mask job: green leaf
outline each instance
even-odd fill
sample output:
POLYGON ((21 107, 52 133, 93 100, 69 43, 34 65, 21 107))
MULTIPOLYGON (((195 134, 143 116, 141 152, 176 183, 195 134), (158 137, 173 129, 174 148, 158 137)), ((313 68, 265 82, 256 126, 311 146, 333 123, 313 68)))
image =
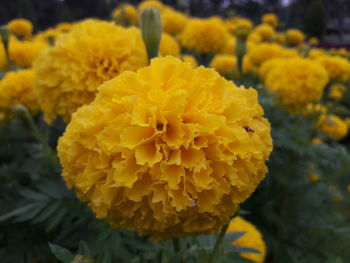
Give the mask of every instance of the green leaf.
POLYGON ((224 238, 224 242, 230 243, 230 244, 235 241, 239 239, 243 236, 244 236, 246 232, 237 232, 239 231, 236 232, 226 233, 224 238))
POLYGON ((262 253, 260 251, 249 247, 233 245, 225 245, 224 248, 226 250, 230 250, 228 251, 239 253, 243 253, 245 252, 258 254, 262 253))
POLYGON ((16 218, 15 222, 19 222, 28 221, 35 217, 47 204, 46 200, 45 202, 40 203, 36 203, 37 206, 31 210, 26 213, 24 213, 17 218, 16 218))
POLYGON ((32 203, 18 208, 12 211, 11 212, 0 217, 0 221, 3 221, 12 217, 20 215, 35 208, 37 205, 36 203, 32 203))
POLYGON ((45 208, 47 209, 42 210, 37 217, 33 220, 32 219, 32 223, 38 223, 43 221, 47 219, 60 207, 60 203, 58 202, 54 202, 52 203, 45 208))
POLYGON ((68 250, 67 249, 54 244, 49 243, 49 246, 51 251, 57 258, 58 259, 65 263, 69 263, 74 259, 74 255, 68 250))
POLYGON ((103 253, 100 253, 97 259, 96 263, 112 263, 111 257, 110 253, 106 252, 106 250, 105 250, 103 251, 101 252, 103 253))
POLYGON ((84 255, 87 256, 92 256, 90 252, 89 248, 85 241, 81 240, 80 239, 79 246, 79 250, 78 254, 84 255))
POLYGON ((57 209, 57 213, 52 216, 53 217, 49 222, 46 227, 46 230, 49 231, 53 229, 58 223, 59 225, 59 223, 67 212, 67 210, 66 209, 61 207, 58 211, 57 209))
POLYGON ((33 191, 29 189, 24 189, 20 191, 20 193, 23 197, 34 200, 41 201, 49 198, 48 197, 48 196, 42 194, 38 192, 33 191))

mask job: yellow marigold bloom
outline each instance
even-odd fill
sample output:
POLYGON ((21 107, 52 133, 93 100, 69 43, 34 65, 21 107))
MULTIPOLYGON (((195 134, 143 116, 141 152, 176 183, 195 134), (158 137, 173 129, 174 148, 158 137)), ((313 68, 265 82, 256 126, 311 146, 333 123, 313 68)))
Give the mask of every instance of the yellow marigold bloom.
POLYGON ((277 43, 281 44, 281 45, 286 43, 286 35, 283 33, 278 33, 277 32, 276 37, 275 39, 277 43))
POLYGON ((263 15, 262 19, 262 23, 267 24, 273 27, 274 28, 276 28, 278 26, 279 22, 279 20, 277 16, 275 16, 277 15, 273 13, 269 13, 264 15, 263 15))
MULTIPOLYGON (((249 33, 247 40, 247 42, 252 42, 250 43, 258 44, 262 42, 263 40, 262 38, 258 33, 254 32, 250 34, 249 33)), ((247 45, 249 45, 248 43, 247 45)), ((248 49, 249 51, 249 48, 248 49)))
POLYGON ((257 72, 259 68, 253 64, 249 56, 244 56, 243 59, 243 63, 242 68, 243 68, 242 70, 244 74, 248 74, 250 73, 257 72))
POLYGON ((317 63, 309 59, 299 58, 293 58, 285 61, 281 67, 274 67, 267 76, 265 82, 268 90, 276 95, 279 101, 285 106, 290 109, 297 108, 300 110, 300 106, 305 106, 309 103, 314 102, 319 100, 323 94, 324 89, 328 81, 328 75, 325 69, 317 63))
POLYGON ((284 49, 279 45, 275 43, 262 43, 260 44, 255 46, 255 47, 248 51, 247 55, 249 56, 251 61, 254 65, 258 67, 264 62, 270 59, 283 56, 284 52, 284 49))
POLYGON ((62 22, 64 23, 59 23, 56 27, 57 30, 63 33, 65 33, 69 32, 74 24, 66 22, 62 22))
POLYGON ((57 115, 61 116, 65 121, 69 121, 71 114, 82 105, 89 103, 93 100, 98 87, 101 83, 114 77, 126 70, 135 70, 147 65, 147 57, 144 45, 139 30, 135 28, 124 28, 113 23, 94 20, 87 20, 74 26, 70 32, 62 35, 57 40, 55 46, 47 49, 38 57, 34 64, 34 68, 38 75, 36 90, 38 94, 39 102, 45 115, 45 120, 50 123, 54 120, 57 115))
POLYGON ((272 149, 269 122, 262 117, 263 111, 257 100, 257 91, 237 86, 223 78, 214 70, 200 67, 194 69, 189 63, 185 63, 174 57, 169 56, 153 59, 150 66, 140 69, 136 72, 127 71, 100 86, 98 94, 93 102, 80 108, 74 113, 63 137, 59 140, 58 151, 63 169, 62 175, 69 188, 74 187, 81 199, 87 201, 98 217, 106 219, 115 227, 121 227, 138 232, 143 235, 150 235, 156 240, 215 232, 228 222, 238 204, 246 200, 255 189, 267 171, 265 163, 272 149))
POLYGON ((161 15, 163 30, 167 33, 171 34, 172 35, 177 35, 181 33, 185 27, 188 20, 188 19, 185 15, 170 8, 165 8, 161 15))
POLYGON ((317 138, 313 138, 311 141, 312 144, 321 144, 322 142, 322 140, 321 139, 316 137, 317 138))
POLYGON ((319 175, 315 173, 312 173, 308 175, 309 180, 313 182, 318 182, 320 180, 319 175))
POLYGON ((197 60, 196 60, 194 56, 188 55, 183 55, 181 56, 182 60, 183 61, 191 64, 194 68, 198 66, 197 60))
POLYGON ((348 81, 350 77, 350 63, 347 59, 337 56, 323 55, 325 56, 317 57, 316 61, 322 64, 328 72, 331 80, 335 81, 344 82, 348 81))
POLYGON ((285 60, 286 59, 280 58, 275 58, 266 61, 260 66, 259 71, 259 76, 262 81, 265 81, 266 77, 268 74, 273 68, 282 66, 285 60))
POLYGON ((80 22, 76 23, 62 23, 58 24, 55 28, 50 28, 44 31, 40 32, 34 36, 34 40, 37 41, 41 41, 51 44, 51 42, 56 40, 60 35, 67 33, 77 24, 80 23, 80 22))
POLYGON ((210 63, 210 67, 213 68, 222 75, 226 77, 238 77, 239 74, 237 66, 237 60, 236 56, 230 55, 217 55, 216 54, 210 63))
POLYGON ((138 13, 134 6, 129 4, 122 4, 121 6, 113 10, 112 16, 116 19, 122 21, 126 21, 130 24, 133 25, 137 25, 138 23, 138 13))
POLYGON ((144 1, 143 1, 139 4, 138 8, 141 13, 145 8, 150 8, 150 7, 158 9, 160 11, 161 11, 166 7, 162 4, 163 3, 157 0, 146 0, 144 1))
POLYGON ((233 219, 230 223, 228 229, 226 233, 237 232, 245 232, 243 236, 237 240, 232 243, 234 245, 252 248, 261 252, 259 253, 250 253, 248 252, 240 253, 241 257, 252 261, 258 263, 262 263, 265 261, 266 253, 266 246, 262 235, 258 229, 251 223, 242 218, 243 217, 238 216, 233 219))
POLYGON ((0 82, 0 109, 8 110, 13 106, 19 104, 23 104, 32 111, 38 111, 38 105, 36 97, 34 92, 35 80, 35 75, 34 71, 30 70, 18 70, 20 71, 8 72, 0 82))
POLYGON ((345 85, 340 83, 336 83, 331 86, 329 92, 329 97, 333 99, 341 99, 343 96, 346 90, 346 86, 345 85))
POLYGON ((33 27, 32 23, 28 20, 26 19, 20 18, 18 19, 14 19, 9 22, 8 25, 7 25, 10 32, 11 33, 17 36, 26 37, 31 35, 33 31, 33 27))
POLYGON ((328 110, 327 107, 319 103, 310 103, 306 105, 305 111, 306 115, 310 114, 314 114, 317 113, 315 114, 327 113, 328 110))
POLYGON ((159 52, 161 56, 171 55, 172 56, 179 57, 180 53, 180 47, 177 41, 170 35, 166 33, 163 33, 161 37, 159 52))
POLYGON ((237 42, 236 38, 230 35, 227 39, 226 44, 223 50, 223 53, 229 55, 235 55, 236 53, 236 42, 237 42))
POLYGON ((286 40, 289 44, 294 45, 298 45, 304 42, 305 38, 304 34, 300 30, 296 29, 288 29, 286 33, 286 40))
POLYGON ((240 17, 235 17, 225 20, 225 26, 229 33, 233 34, 234 35, 236 34, 237 30, 240 30, 248 32, 252 30, 253 26, 253 23, 249 19, 240 17))
POLYGON ((276 33, 274 29, 274 28, 269 25, 265 24, 260 24, 262 25, 257 26, 254 31, 256 33, 262 38, 262 40, 266 41, 267 40, 271 40, 274 36, 275 38, 276 33))
POLYGON ((314 37, 313 37, 309 39, 309 44, 312 45, 317 45, 319 42, 318 38, 314 37))
POLYGON ((214 18, 207 19, 192 19, 187 23, 185 28, 180 37, 180 42, 185 48, 189 50, 193 50, 199 53, 216 53, 222 51, 225 47, 228 36, 228 33, 225 28, 221 20, 214 18))
POLYGON ((317 58, 325 55, 326 53, 324 49, 318 48, 315 48, 311 49, 308 53, 308 57, 312 59, 316 59, 317 58))
POLYGON ((340 140, 345 137, 348 133, 348 127, 345 121, 335 115, 321 115, 320 119, 318 124, 321 130, 326 134, 333 137, 338 140, 340 140))

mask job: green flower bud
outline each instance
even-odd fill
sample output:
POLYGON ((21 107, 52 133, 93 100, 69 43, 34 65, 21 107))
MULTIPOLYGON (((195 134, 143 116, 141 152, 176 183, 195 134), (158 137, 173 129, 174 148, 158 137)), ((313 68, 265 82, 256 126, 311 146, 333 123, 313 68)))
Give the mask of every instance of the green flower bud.
POLYGON ((158 55, 159 48, 161 37, 162 32, 162 28, 160 14, 158 10, 154 8, 147 8, 141 13, 140 22, 140 26, 142 34, 143 40, 145 44, 147 51, 149 61, 150 60, 158 55))
POLYGON ((10 32, 6 26, 2 26, 1 28, 0 26, 0 33, 1 39, 3 43, 7 60, 8 64, 8 68, 10 69, 12 68, 12 64, 10 60, 9 49, 10 32))

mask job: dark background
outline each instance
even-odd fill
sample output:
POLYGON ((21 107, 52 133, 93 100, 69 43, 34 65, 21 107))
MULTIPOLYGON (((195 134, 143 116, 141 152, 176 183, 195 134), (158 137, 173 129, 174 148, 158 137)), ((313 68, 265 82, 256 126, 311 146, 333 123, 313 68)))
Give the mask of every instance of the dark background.
MULTIPOLYGON (((162 0, 165 4, 170 5, 181 11, 185 11, 194 16, 206 17, 213 15, 219 15, 225 17, 233 14, 237 14, 252 19, 255 23, 259 22, 262 14, 268 12, 274 12, 278 14, 281 20, 281 29, 293 27, 299 28, 305 31, 308 36, 316 36, 322 38, 324 42, 336 43, 350 43, 350 0, 162 0)), ((37 31, 53 26, 60 22, 69 22, 83 19, 89 17, 109 18, 112 9, 124 2, 137 5, 140 1, 136 0, 127 1, 113 0, 0 0, 0 24, 4 24, 13 18, 22 17, 30 19, 33 23, 37 31)))

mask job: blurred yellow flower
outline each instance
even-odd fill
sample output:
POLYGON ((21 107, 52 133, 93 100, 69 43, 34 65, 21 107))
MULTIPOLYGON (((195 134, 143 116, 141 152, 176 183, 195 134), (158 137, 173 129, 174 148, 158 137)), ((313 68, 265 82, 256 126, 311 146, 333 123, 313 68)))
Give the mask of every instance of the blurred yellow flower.
POLYGON ((114 9, 112 15, 117 21, 120 21, 124 23, 126 22, 130 24, 131 25, 137 25, 138 23, 138 13, 134 6, 129 4, 121 4, 118 8, 114 9))
POLYGON ((274 93, 278 100, 280 102, 287 108, 295 110, 300 110, 309 103, 318 101, 323 94, 324 89, 329 79, 326 70, 316 62, 309 59, 301 58, 292 58, 287 60, 283 64, 283 66, 275 67, 267 74, 265 82, 268 90, 272 93, 274 93))
POLYGON ((237 240, 231 243, 234 245, 252 248, 257 250, 261 253, 251 253, 247 252, 239 253, 241 257, 252 261, 256 263, 262 263, 265 261, 266 253, 266 245, 263 239, 263 237, 259 230, 251 223, 239 216, 236 216, 230 223, 228 229, 226 233, 239 232, 244 232, 244 235, 237 240))
POLYGON ((275 58, 268 60, 263 63, 260 67, 258 72, 259 74, 260 79, 264 82, 266 78, 266 77, 271 70, 276 67, 281 67, 283 64, 285 60, 284 58, 275 58))
POLYGON ((162 11, 165 7, 162 3, 161 1, 155 0, 145 0, 141 2, 138 7, 139 11, 141 12, 146 8, 150 8, 150 7, 158 9, 160 11, 162 11))
POLYGON ((294 45, 298 45, 304 42, 305 38, 303 32, 297 29, 288 29, 286 33, 286 40, 289 44, 294 45))
POLYGON ((38 105, 36 97, 34 93, 35 79, 35 73, 31 70, 18 70, 20 71, 8 72, 0 82, 0 109, 6 110, 10 110, 13 105, 21 104, 29 108, 33 112, 38 111, 38 105))
POLYGON ((236 31, 243 31, 248 32, 252 30, 253 26, 253 25, 252 21, 246 18, 239 17, 235 17, 225 20, 225 26, 229 33, 230 33, 233 35, 234 35, 238 32, 236 31))
POLYGON ((317 138, 313 138, 311 141, 312 144, 321 144, 322 142, 322 140, 321 139, 316 137, 317 138))
POLYGON ((230 35, 227 39, 226 44, 223 50, 223 53, 229 55, 235 55, 236 53, 236 38, 230 35))
POLYGON ((313 37, 309 39, 309 44, 312 45, 317 45, 319 42, 318 38, 314 37, 313 37))
POLYGON ((313 182, 318 182, 320 180, 319 175, 315 173, 312 173, 308 175, 309 180, 313 182))
POLYGON ((267 24, 275 28, 278 26, 279 22, 279 20, 276 14, 272 13, 268 13, 268 14, 263 15, 262 19, 262 23, 267 24))
POLYGON ((344 84, 338 83, 334 83, 330 88, 329 93, 329 97, 333 99, 341 99, 343 96, 346 90, 346 86, 344 84))
POLYGON ((23 37, 27 37, 31 35, 33 31, 33 26, 31 22, 29 20, 21 18, 17 18, 19 19, 14 19, 10 21, 7 25, 10 32, 11 33, 17 36, 23 37))
POLYGON ((181 56, 180 55, 180 47, 177 41, 170 35, 166 33, 163 33, 161 37, 160 45, 159 50, 160 56, 165 56, 169 55, 177 57, 181 56))
POLYGON ((239 74, 237 66, 237 60, 236 56, 230 55, 215 55, 211 62, 210 63, 210 67, 213 68, 222 75, 226 77, 236 78, 240 75, 239 74))
POLYGON ((256 45, 250 50, 248 50, 247 56, 249 56, 251 61, 254 65, 258 67, 264 62, 270 59, 283 56, 284 52, 284 49, 279 45, 275 43, 263 43, 256 45))
POLYGON ((186 62, 191 64, 194 68, 198 66, 198 64, 194 56, 188 55, 182 55, 181 57, 182 61, 186 62))
POLYGON ((312 59, 315 59, 322 56, 326 54, 325 50, 324 50, 320 48, 315 48, 311 49, 308 53, 308 57, 312 59))
POLYGON ((348 127, 345 121, 338 117, 338 116, 329 114, 331 115, 322 115, 319 120, 318 124, 321 130, 326 134, 338 140, 340 140, 347 136, 348 132, 348 127))
POLYGON ((81 199, 87 201, 98 217, 106 219, 115 227, 121 227, 138 232, 143 235, 150 235, 156 240, 215 232, 228 223, 238 204, 247 199, 267 173, 266 162, 272 149, 269 123, 263 116, 263 110, 257 99, 257 91, 237 86, 223 78, 214 70, 201 67, 194 69, 189 63, 185 63, 174 57, 169 56, 153 59, 150 66, 140 69, 136 72, 127 71, 102 85, 94 101, 80 108, 74 113, 63 137, 59 140, 58 151, 63 169, 62 176, 70 188, 74 187, 81 199))
POLYGON ((257 33, 262 39, 264 41, 270 40, 275 37, 276 33, 274 29, 274 28, 269 25, 265 24, 261 24, 254 29, 254 33, 257 33))
POLYGON ((225 28, 221 20, 216 18, 202 19, 190 19, 180 36, 180 41, 183 47, 189 50, 193 50, 199 53, 216 53, 222 51, 225 47, 228 37, 228 33, 225 28))
POLYGON ((350 62, 345 58, 344 58, 337 56, 325 55, 317 58, 316 61, 323 65, 328 72, 331 80, 335 81, 344 82, 348 81, 350 78, 350 62))
POLYGON ((163 30, 167 33, 173 35, 177 35, 181 33, 185 27, 188 20, 188 19, 185 15, 170 8, 165 8, 161 15, 163 30))
POLYGON ((136 70, 147 65, 147 57, 144 45, 139 30, 135 28, 125 28, 118 26, 111 22, 106 22, 95 20, 87 20, 74 26, 69 33, 63 34, 58 38, 55 46, 47 49, 37 58, 34 64, 34 68, 38 75, 36 90, 38 94, 39 102, 45 115, 45 120, 50 123, 59 115, 67 122, 73 112, 82 105, 89 103, 93 100, 98 87, 101 83, 114 77, 126 70, 136 70))

